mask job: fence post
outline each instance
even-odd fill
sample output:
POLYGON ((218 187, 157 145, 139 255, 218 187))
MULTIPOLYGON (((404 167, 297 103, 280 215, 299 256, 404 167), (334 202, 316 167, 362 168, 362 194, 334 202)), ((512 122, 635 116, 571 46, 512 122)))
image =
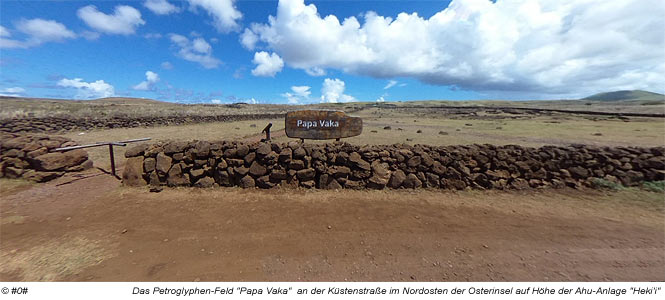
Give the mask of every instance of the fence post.
POLYGON ((109 144, 109 150, 111 166, 111 174, 115 177, 117 177, 115 171, 115 165, 113 149, 113 145, 111 144, 109 144))

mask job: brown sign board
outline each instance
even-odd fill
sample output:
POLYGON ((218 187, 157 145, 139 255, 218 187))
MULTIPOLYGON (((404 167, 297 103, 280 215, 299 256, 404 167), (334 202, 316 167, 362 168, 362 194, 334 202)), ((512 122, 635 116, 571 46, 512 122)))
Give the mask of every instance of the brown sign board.
POLYGON ((285 131, 287 136, 291 138, 312 139, 319 140, 345 138, 360 135, 362 132, 362 118, 354 117, 347 116, 343 111, 315 110, 303 110, 299 111, 287 112, 285 120, 285 131))

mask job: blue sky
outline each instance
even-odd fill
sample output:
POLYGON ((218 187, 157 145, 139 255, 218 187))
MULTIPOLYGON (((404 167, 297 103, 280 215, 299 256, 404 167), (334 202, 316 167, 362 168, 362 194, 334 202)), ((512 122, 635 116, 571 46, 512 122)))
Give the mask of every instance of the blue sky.
POLYGON ((143 0, 135 1, 0 1, 0 94, 14 96, 85 99, 113 96, 141 97, 188 103, 219 103, 246 102, 303 104, 317 102, 496 99, 558 99, 575 98, 599 92, 624 89, 640 89, 662 92, 665 79, 664 4, 660 1, 571 1, 566 5, 553 1, 491 1, 481 0, 451 1, 324 1, 143 0))

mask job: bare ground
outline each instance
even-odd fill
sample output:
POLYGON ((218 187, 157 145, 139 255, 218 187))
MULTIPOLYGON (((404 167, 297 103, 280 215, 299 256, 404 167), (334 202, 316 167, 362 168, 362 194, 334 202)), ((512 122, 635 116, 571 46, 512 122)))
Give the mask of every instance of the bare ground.
POLYGON ((65 177, 46 184, 32 185, 3 181, 0 202, 0 281, 404 281, 665 281, 665 223, 662 194, 637 190, 606 192, 591 190, 540 190, 521 192, 479 191, 454 192, 434 191, 344 191, 208 189, 166 189, 160 193, 150 193, 144 188, 121 187, 117 179, 92 169, 85 178, 65 177))

